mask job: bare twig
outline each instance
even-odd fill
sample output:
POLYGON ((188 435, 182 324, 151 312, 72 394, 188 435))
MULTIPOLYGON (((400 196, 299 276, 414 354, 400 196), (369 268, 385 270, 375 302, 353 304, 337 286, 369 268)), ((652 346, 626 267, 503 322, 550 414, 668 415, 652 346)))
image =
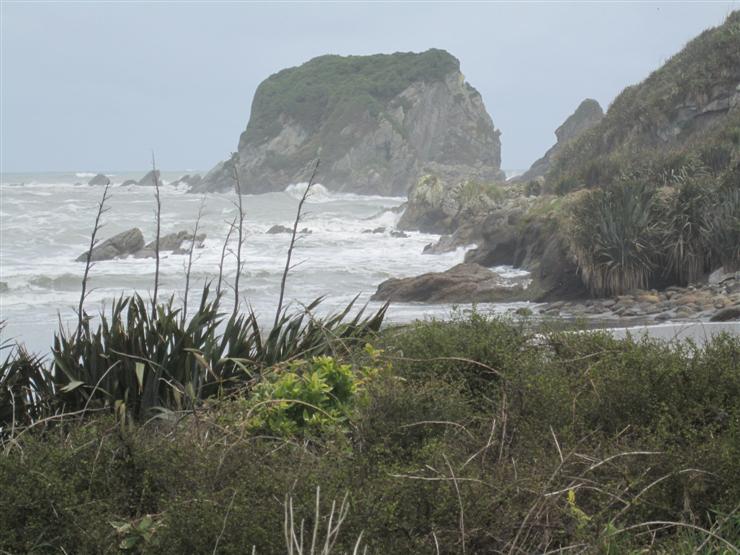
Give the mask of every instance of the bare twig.
MULTIPOLYGON (((234 502, 237 493, 237 489, 234 489, 232 497, 225 514, 222 526, 220 533, 216 540, 213 551, 213 555, 216 555, 219 542, 223 536, 226 528, 228 518, 234 502)), ((253 551, 254 553, 254 546, 253 551)))
POLYGON ((186 321, 188 308, 188 301, 192 264, 193 254, 198 234, 199 227, 205 204, 205 196, 203 196, 200 204, 196 221, 194 227, 191 243, 189 250, 186 274, 182 318, 183 326, 186 321))
POLYGON ((152 172, 155 190, 156 208, 156 225, 155 248, 155 267, 154 288, 152 298, 152 318, 156 317, 156 307, 159 284, 160 260, 160 244, 161 222, 161 203, 159 182, 157 174, 154 152, 152 150, 152 172))
POLYGON ((287 277, 291 267, 291 259, 293 250, 295 245, 298 228, 300 222, 303 206, 307 198, 319 167, 320 159, 317 159, 313 172, 299 202, 296 215, 293 226, 290 243, 287 254, 285 268, 282 275, 279 299, 274 321, 274 327, 277 327, 282 309, 283 302, 287 277))
POLYGON ((442 455, 449 470, 457 496, 460 510, 459 521, 460 531, 461 535, 462 553, 464 555, 466 554, 466 538, 464 514, 464 508, 460 490, 459 487, 458 482, 453 469, 446 455, 442 455))
POLYGON ((90 245, 87 252, 85 268, 82 281, 82 286, 78 309, 78 323, 76 336, 79 336, 81 331, 84 317, 83 312, 83 307, 87 292, 87 285, 89 273, 92 266, 91 259, 93 249, 97 243, 96 236, 101 227, 101 219, 103 214, 109 210, 104 206, 109 197, 110 180, 108 178, 101 199, 99 203, 94 225, 90 240, 90 245))

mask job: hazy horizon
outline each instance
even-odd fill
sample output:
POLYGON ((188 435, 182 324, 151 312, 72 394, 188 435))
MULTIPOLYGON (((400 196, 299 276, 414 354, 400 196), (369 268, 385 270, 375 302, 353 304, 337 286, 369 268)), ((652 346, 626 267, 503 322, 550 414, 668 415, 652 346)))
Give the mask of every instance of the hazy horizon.
POLYGON ((358 55, 443 48, 458 58, 467 80, 480 91, 489 114, 502 134, 502 169, 525 169, 554 143, 554 131, 585 97, 596 98, 605 110, 621 89, 641 81, 704 29, 720 24, 729 12, 740 7, 737 1, 691 3, 519 3, 373 3, 160 3, 2 2, 2 173, 146 170, 153 148, 159 167, 172 169, 195 168, 205 172, 235 149, 248 120, 253 93, 259 83, 273 73, 323 54, 358 55))

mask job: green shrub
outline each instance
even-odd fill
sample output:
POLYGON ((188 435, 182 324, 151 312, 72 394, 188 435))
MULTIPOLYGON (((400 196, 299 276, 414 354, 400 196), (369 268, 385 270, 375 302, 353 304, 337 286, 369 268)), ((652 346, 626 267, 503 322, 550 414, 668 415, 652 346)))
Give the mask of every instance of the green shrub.
POLYGON ((585 192, 572 204, 568 233, 569 241, 584 283, 593 294, 599 296, 620 294, 634 289, 647 288, 649 279, 656 268, 662 254, 661 222, 656 216, 656 207, 654 191, 640 183, 621 182, 612 187, 585 192))

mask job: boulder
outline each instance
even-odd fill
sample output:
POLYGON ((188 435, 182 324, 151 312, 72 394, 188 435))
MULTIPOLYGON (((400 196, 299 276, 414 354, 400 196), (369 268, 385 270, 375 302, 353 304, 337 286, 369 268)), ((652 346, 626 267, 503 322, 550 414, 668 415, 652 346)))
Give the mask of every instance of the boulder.
POLYGON ((124 181, 121 186, 127 186, 136 185, 138 184, 136 180, 130 179, 124 181))
POLYGON ((151 170, 140 180, 136 184, 140 186, 155 186, 155 177, 156 175, 156 180, 159 185, 162 184, 160 176, 160 170, 151 170))
POLYGON ((7 283, 5 282, 0 282, 0 293, 4 293, 9 291, 9 287, 7 283))
MULTIPOLYGON (((133 254, 140 250, 144 247, 144 240, 142 232, 139 228, 132 228, 109 238, 93 248, 91 254, 90 261, 98 261, 109 260, 133 254)), ((87 259, 87 251, 77 258, 76 261, 84 263, 87 259)))
POLYGON ((721 309, 714 313, 710 318, 710 322, 723 322, 727 321, 740 320, 740 306, 734 306, 721 309))
MULTIPOLYGON (((174 232, 160 237, 159 252, 171 251, 175 254, 188 254, 193 240, 193 236, 191 232, 185 231, 174 232)), ((133 255, 137 258, 150 258, 156 256, 156 241, 153 240, 133 255)), ((206 237, 205 233, 195 236, 195 248, 202 248, 206 237)))
POLYGON ((171 183, 176 186, 183 185, 191 188, 196 186, 202 181, 202 177, 198 174, 190 175, 186 174, 175 181, 171 183))
POLYGON ((106 176, 102 174, 97 174, 92 178, 88 181, 88 185, 95 186, 103 185, 104 186, 110 183, 110 179, 106 176))
POLYGON ((459 264, 444 272, 427 273, 416 277, 386 280, 379 285, 371 300, 384 301, 444 303, 495 302, 527 299, 526 289, 527 279, 509 280, 482 266, 475 264, 459 264))
POLYGON ((292 234, 292 229, 282 225, 276 224, 269 228, 266 232, 268 234, 292 234))

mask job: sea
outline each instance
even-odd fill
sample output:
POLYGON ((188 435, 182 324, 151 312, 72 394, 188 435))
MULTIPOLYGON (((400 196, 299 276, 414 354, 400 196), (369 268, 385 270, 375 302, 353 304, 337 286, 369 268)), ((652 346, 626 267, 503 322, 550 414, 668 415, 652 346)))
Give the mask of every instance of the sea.
MULTIPOLYGON (((103 188, 86 184, 95 173, 82 171, 65 173, 5 173, 0 178, 0 312, 1 342, 21 343, 31 352, 48 355, 55 331, 74 327, 85 264, 74 260, 87 250, 103 188)), ((424 246, 437 240, 439 235, 407 231, 408 238, 392 237, 405 198, 335 193, 318 184, 312 186, 299 227, 311 232, 300 236, 295 248, 286 286, 286 303, 295 311, 321 296, 318 315, 340 311, 357 296, 357 309, 367 305, 367 312, 379 309, 382 304, 369 299, 383 280, 445 270, 463 261, 467 246, 439 256, 422 254, 424 246), (382 227, 381 233, 367 233, 382 227)), ((252 307, 265 327, 273 320, 291 235, 265 233, 272 225, 292 226, 305 183, 281 185, 279 192, 243 196, 245 230, 239 304, 242 309, 252 307)), ((200 213, 199 231, 206 234, 204 246, 194 251, 188 307, 197 307, 203 284, 217 280, 221 255, 231 222, 238 213, 235 192, 192 194, 184 187, 171 184, 184 174, 199 173, 193 170, 161 172, 161 234, 192 230, 200 213)), ((156 226, 154 188, 121 184, 129 179, 139 180, 146 171, 106 172, 112 184, 98 237, 102 240, 133 227, 140 227, 147 242, 154 239, 156 226)), ((92 317, 107 311, 115 298, 137 292, 147 298, 152 294, 155 272, 155 260, 130 258, 96 262, 90 272, 85 309, 92 317)), ((473 310, 471 305, 393 303, 385 321, 396 324, 427 318, 447 318, 473 310)), ((173 298, 176 304, 182 305, 188 256, 164 251, 161 257, 159 299, 173 298)), ((224 264, 225 295, 223 308, 230 311, 235 301, 232 286, 236 273, 236 236, 232 234, 224 264)), ((485 313, 508 313, 528 303, 479 304, 474 309, 485 313)), ((525 274, 511 267, 496 267, 501 276, 516 278, 525 274)))

